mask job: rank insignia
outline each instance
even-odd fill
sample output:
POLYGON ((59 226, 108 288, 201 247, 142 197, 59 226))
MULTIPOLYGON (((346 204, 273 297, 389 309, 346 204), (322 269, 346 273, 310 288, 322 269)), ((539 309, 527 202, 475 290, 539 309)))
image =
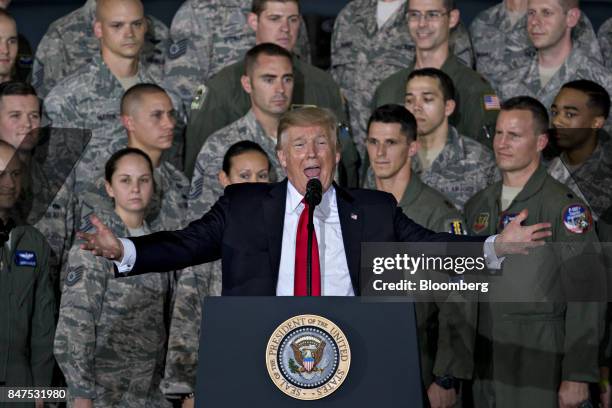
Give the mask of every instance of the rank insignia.
POLYGON ((77 283, 82 278, 83 272, 83 266, 80 266, 75 268, 71 268, 68 274, 67 273, 65 284, 70 287, 71 287, 77 283))
POLYGON ((587 232, 591 229, 593 222, 590 211, 583 204, 573 204, 566 207, 563 212, 563 224, 566 230, 574 234, 583 234, 587 232))
POLYGON ((185 53, 186 51, 188 39, 182 39, 182 40, 175 42, 171 43, 168 49, 168 55, 170 59, 175 59, 179 57, 185 53))
POLYGON ((489 213, 481 212, 478 216, 472 227, 472 228, 475 233, 479 233, 486 229, 488 227, 489 223, 489 217, 490 219, 489 213))
POLYGON ((456 219, 449 222, 449 230, 448 232, 455 235, 466 235, 466 232, 462 221, 458 219, 456 219))

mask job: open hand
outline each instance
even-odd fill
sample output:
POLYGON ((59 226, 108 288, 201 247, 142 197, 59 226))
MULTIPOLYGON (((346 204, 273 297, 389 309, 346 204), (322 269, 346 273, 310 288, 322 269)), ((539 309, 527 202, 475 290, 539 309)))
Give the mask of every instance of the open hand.
POLYGON ((110 260, 121 260, 123 257, 123 246, 119 240, 109 228, 105 225, 94 215, 91 215, 91 221, 97 231, 93 233, 78 232, 78 237, 86 242, 79 247, 84 250, 91 251, 94 255, 104 257, 110 260))
POLYGON ((548 237, 552 236, 551 223, 540 223, 528 226, 522 226, 521 223, 528 218, 528 210, 524 209, 505 227, 503 231, 495 240, 495 252, 498 257, 510 254, 528 254, 529 249, 544 245, 544 239, 548 237))

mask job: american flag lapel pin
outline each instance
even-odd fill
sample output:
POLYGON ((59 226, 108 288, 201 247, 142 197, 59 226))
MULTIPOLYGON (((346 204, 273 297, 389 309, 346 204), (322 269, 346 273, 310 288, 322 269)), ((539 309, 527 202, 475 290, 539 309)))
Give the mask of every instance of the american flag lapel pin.
POLYGON ((350 217, 351 217, 352 220, 356 220, 358 219, 358 215, 355 213, 351 213, 350 217))

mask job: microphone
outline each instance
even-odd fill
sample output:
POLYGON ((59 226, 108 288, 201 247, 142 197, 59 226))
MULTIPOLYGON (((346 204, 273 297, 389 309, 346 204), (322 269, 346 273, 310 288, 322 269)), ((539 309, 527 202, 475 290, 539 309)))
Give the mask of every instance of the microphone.
POLYGON ((313 178, 308 181, 306 188, 305 200, 311 208, 316 206, 316 205, 320 204, 322 197, 322 185, 319 179, 313 178))
POLYGON ((322 196, 322 185, 319 179, 313 178, 308 181, 306 188, 305 200, 308 205, 308 223, 307 227, 308 231, 306 268, 307 274, 307 296, 312 296, 312 251, 314 227, 313 219, 315 206, 321 202, 322 196))

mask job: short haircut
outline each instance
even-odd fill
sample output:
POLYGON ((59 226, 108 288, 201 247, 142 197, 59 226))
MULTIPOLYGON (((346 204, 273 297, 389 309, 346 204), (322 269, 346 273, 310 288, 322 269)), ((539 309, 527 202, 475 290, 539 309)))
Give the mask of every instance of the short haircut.
POLYGON ((300 3, 299 5, 299 0, 253 0, 252 3, 251 12, 257 15, 258 16, 266 9, 267 3, 271 2, 290 3, 296 3, 299 9, 300 3))
POLYGON ((533 118, 534 128, 534 133, 537 135, 547 133, 549 126, 549 117, 546 109, 542 103, 533 97, 525 96, 517 96, 507 100, 501 104, 501 111, 509 111, 522 110, 531 112, 533 118))
POLYGON ((273 56, 278 56, 287 58, 293 67, 292 54, 284 48, 272 43, 263 43, 255 46, 250 49, 246 54, 244 60, 245 70, 245 74, 248 75, 253 69, 260 55, 273 56))
POLYGON ((589 80, 581 79, 579 80, 571 81, 563 85, 560 89, 573 89, 582 92, 588 96, 587 106, 591 109, 595 111, 597 116, 603 116, 606 120, 609 115, 611 104, 610 96, 606 89, 598 83, 589 80))
POLYGON ((11 80, 0 84, 0 103, 4 96, 32 96, 37 97, 35 89, 30 85, 24 82, 20 81, 11 80))
POLYGON ((440 70, 435 68, 424 68, 415 70, 410 73, 406 82, 406 86, 413 78, 420 77, 427 77, 437 79, 438 83, 443 95, 444 101, 455 100, 455 88, 452 80, 447 74, 440 70))
POLYGON ((291 110, 283 114, 279 122, 277 134, 277 142, 276 149, 281 151, 284 136, 288 129, 294 127, 304 127, 319 126, 328 131, 336 146, 336 150, 339 151, 340 145, 338 138, 338 121, 333 112, 326 108, 310 107, 305 107, 299 109, 291 110))
MULTIPOLYGON (((447 11, 453 10, 456 8, 455 1, 453 0, 443 0, 443 6, 447 11)), ((408 0, 408 6, 410 1, 411 0, 408 0)))
POLYGON ((272 169, 271 168, 271 163, 268 156, 261 146, 257 143, 249 140, 242 140, 230 146, 226 152, 224 156, 222 165, 222 169, 225 173, 229 175, 232 165, 232 159, 242 154, 252 152, 257 152, 263 155, 268 163, 268 170, 272 169))
POLYGON ((139 149, 135 148, 131 148, 127 147, 129 148, 124 148, 114 153, 105 164, 105 180, 110 183, 114 174, 117 169, 118 162, 123 158, 129 155, 135 155, 140 156, 145 159, 153 175, 154 167, 152 162, 150 158, 146 153, 139 149))
MULTIPOLYGON (((115 0, 96 0, 95 19, 98 21, 102 20, 101 19, 101 10, 108 4, 105 4, 115 0)), ((141 0, 122 0, 125 1, 132 1, 140 4, 143 9, 143 13, 144 11, 144 5, 141 0)))
POLYGON ((416 118, 403 106, 395 104, 388 104, 378 107, 373 113, 369 119, 367 127, 368 133, 372 123, 375 122, 389 124, 400 124, 400 132, 407 138, 409 142, 416 140, 417 128, 416 118))
POLYGON ((131 87, 126 91, 124 93, 121 99, 121 115, 126 115, 130 114, 131 107, 136 103, 140 102, 144 96, 159 93, 163 93, 167 95, 166 91, 161 87, 155 84, 151 83, 141 83, 131 87))

